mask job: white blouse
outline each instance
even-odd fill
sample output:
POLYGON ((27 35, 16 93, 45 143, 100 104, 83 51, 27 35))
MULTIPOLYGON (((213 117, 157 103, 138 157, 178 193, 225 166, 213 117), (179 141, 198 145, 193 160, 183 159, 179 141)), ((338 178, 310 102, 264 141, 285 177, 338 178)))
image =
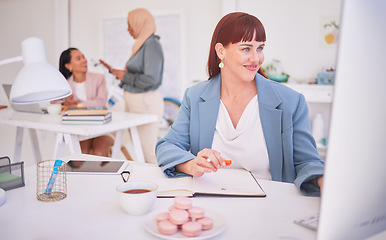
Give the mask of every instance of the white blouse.
POLYGON ((85 81, 81 83, 78 83, 74 81, 74 87, 77 98, 82 102, 85 102, 87 100, 86 93, 86 88, 85 81))
POLYGON ((221 100, 220 105, 213 142, 212 149, 218 151, 224 159, 232 160, 231 168, 243 168, 251 172, 256 178, 272 180, 270 171, 269 158, 260 120, 257 95, 248 103, 235 129, 233 126, 231 119, 225 106, 221 100))

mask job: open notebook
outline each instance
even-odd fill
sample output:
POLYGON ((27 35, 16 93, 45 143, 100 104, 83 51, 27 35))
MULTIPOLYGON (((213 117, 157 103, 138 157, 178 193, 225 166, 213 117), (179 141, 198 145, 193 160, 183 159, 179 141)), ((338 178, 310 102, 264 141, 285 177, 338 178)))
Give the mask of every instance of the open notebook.
POLYGON ((189 176, 177 178, 167 178, 162 171, 162 169, 156 166, 152 167, 138 165, 133 168, 129 181, 150 181, 155 182, 158 186, 158 197, 190 196, 193 196, 198 194, 230 196, 253 197, 265 197, 266 195, 260 185, 249 171, 241 169, 220 169, 216 172, 208 173, 200 177, 191 177, 189 176))

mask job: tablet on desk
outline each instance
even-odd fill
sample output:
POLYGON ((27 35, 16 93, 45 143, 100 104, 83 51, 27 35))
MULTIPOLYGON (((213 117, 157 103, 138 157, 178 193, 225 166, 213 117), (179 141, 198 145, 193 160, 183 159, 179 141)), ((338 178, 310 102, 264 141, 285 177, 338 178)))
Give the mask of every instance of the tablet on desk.
POLYGON ((66 171, 67 173, 90 174, 119 174, 124 170, 125 170, 128 164, 128 161, 126 160, 111 159, 111 160, 107 158, 102 160, 94 160, 74 158, 75 159, 69 159, 67 162, 66 171))

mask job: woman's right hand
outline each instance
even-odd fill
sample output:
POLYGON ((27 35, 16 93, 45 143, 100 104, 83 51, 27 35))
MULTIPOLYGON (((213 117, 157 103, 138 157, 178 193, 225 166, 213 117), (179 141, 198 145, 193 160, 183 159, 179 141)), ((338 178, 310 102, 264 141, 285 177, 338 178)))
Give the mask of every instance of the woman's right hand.
POLYGON ((116 78, 122 81, 123 81, 124 77, 124 75, 127 71, 127 69, 123 70, 117 69, 112 69, 111 72, 116 78))
POLYGON ((112 67, 104 61, 101 59, 99 59, 99 62, 108 69, 109 72, 112 73, 112 67))
POLYGON ((113 75, 119 80, 123 81, 123 77, 124 75, 127 71, 127 69, 123 70, 112 68, 111 66, 101 59, 99 59, 99 62, 107 68, 110 74, 111 73, 113 75))
POLYGON ((195 177, 199 177, 206 173, 215 172, 220 168, 220 167, 225 166, 225 161, 221 156, 219 152, 212 149, 206 149, 208 148, 201 150, 195 158, 191 160, 176 166, 176 170, 193 176, 195 177))

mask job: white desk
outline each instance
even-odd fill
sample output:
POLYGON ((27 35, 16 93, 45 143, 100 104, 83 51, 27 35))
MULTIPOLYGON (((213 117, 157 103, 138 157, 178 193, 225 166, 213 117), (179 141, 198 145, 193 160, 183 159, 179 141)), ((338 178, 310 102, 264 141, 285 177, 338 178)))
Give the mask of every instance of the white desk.
MULTIPOLYGON (((36 199, 36 165, 25 168, 26 178, 26 187, 6 191, 7 200, 4 205, 0 206, 0 238, 4 240, 13 239, 139 239, 158 239, 144 229, 144 222, 145 216, 130 216, 121 210, 118 203, 115 187, 122 182, 121 175, 75 175, 67 174, 67 198, 57 202, 42 202, 36 199)), ((316 238, 316 232, 294 224, 292 220, 318 212, 320 198, 302 196, 293 184, 259 180, 260 184, 267 194, 266 198, 211 197, 205 196, 197 196, 193 198, 193 204, 222 214, 227 223, 225 231, 211 239, 255 239, 274 240, 284 236, 294 237, 297 239, 308 240, 316 238)), ((174 203, 172 198, 158 198, 152 210, 165 210, 174 203)), ((136 165, 145 163, 130 162, 129 169, 136 165)))
MULTIPOLYGON (((129 216, 119 206, 115 187, 122 182, 121 175, 75 175, 67 174, 67 197, 61 201, 53 202, 42 202, 36 199, 36 165, 25 168, 26 187, 6 191, 7 200, 4 205, 0 206, 0 239, 4 240, 23 239, 52 239, 56 240, 79 239, 142 239, 158 239, 146 230, 144 226, 145 216, 129 216)), ((292 240, 311 240, 316 239, 316 232, 293 223, 295 219, 319 212, 320 198, 302 196, 293 184, 262 180, 258 181, 268 196, 264 198, 223 197, 197 196, 193 198, 193 204, 221 214, 226 219, 226 227, 223 232, 211 239, 233 239, 292 240)), ((158 198, 151 211, 165 210, 174 203, 172 198, 158 198)), ((378 240, 385 239, 386 231, 368 239, 369 240, 378 240)), ((145 163, 130 162, 128 169, 132 169, 136 165, 154 166, 145 163)), ((95 156, 88 156, 92 158, 100 158, 95 156)), ((72 157, 68 156, 65 160, 72 157)))
POLYGON ((36 130, 52 131, 57 133, 57 142, 54 153, 54 159, 63 156, 66 143, 68 144, 71 154, 81 153, 79 141, 113 132, 117 132, 112 152, 112 157, 117 159, 122 143, 123 130, 130 129, 131 136, 136 158, 135 161, 144 162, 142 147, 137 130, 137 126, 157 121, 157 116, 153 115, 128 113, 124 112, 112 112, 112 121, 103 125, 63 125, 61 122, 61 115, 56 115, 29 113, 17 112, 9 108, 0 110, 0 124, 12 125, 17 127, 15 147, 14 158, 13 162, 20 162, 23 137, 23 132, 24 128, 29 129, 35 161, 38 162, 42 160, 36 130))

